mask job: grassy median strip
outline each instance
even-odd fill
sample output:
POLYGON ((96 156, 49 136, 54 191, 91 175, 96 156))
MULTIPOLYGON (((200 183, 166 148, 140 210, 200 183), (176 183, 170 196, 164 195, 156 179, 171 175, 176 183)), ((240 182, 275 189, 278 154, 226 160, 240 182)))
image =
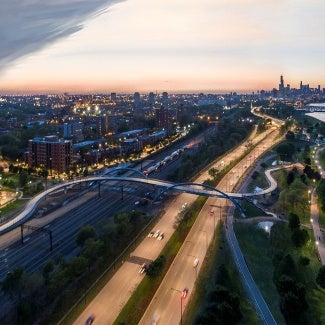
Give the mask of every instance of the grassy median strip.
POLYGON ((209 303, 208 299, 210 291, 215 288, 218 281, 218 270, 221 266, 225 266, 230 272, 229 284, 240 296, 240 309, 242 314, 242 318, 239 323, 254 325, 261 324, 254 307, 248 298, 233 258, 227 241, 225 237, 224 229, 221 223, 219 221, 216 231, 216 241, 210 245, 206 257, 203 262, 195 285, 195 289, 191 296, 190 300, 183 316, 183 324, 195 324, 197 317, 201 314, 206 312, 206 308, 209 303))
POLYGON ((207 199, 206 197, 198 197, 194 203, 191 206, 187 212, 189 216, 187 219, 182 222, 166 244, 160 255, 164 255, 166 262, 161 271, 161 274, 155 277, 151 277, 145 276, 115 321, 114 324, 138 324, 164 277, 177 254, 196 219, 207 199))

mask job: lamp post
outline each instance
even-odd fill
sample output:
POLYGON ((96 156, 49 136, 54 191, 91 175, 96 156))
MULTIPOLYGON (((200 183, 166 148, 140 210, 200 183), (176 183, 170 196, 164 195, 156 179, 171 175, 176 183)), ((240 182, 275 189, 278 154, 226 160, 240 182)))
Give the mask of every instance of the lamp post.
POLYGON ((182 291, 179 290, 174 288, 172 288, 170 289, 180 293, 181 294, 180 301, 180 319, 181 317, 180 322, 181 325, 182 325, 182 312, 183 308, 182 303, 183 299, 184 299, 182 295, 182 291))
POLYGON ((200 231, 205 233, 206 237, 206 250, 208 250, 208 236, 206 231, 201 229, 200 230, 200 231))
POLYGON ((209 216, 213 216, 214 224, 213 233, 213 237, 215 240, 215 213, 212 209, 209 214, 211 215, 209 216))

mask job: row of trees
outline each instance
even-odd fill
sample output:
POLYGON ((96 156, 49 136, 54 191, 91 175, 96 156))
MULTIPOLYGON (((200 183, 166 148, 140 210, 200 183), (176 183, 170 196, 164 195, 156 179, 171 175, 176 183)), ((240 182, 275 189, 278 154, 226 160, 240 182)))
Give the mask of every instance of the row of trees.
MULTIPOLYGON (((293 324, 298 320, 300 321, 306 317, 304 313, 308 307, 306 299, 306 290, 304 285, 301 281, 299 274, 298 269, 306 267, 309 265, 309 259, 304 256, 300 256, 299 265, 297 265, 290 252, 290 231, 291 233, 291 239, 295 246, 294 234, 300 230, 300 223, 299 218, 295 215, 291 213, 289 220, 289 226, 283 223, 277 223, 272 226, 270 236, 271 250, 274 268, 273 279, 281 298, 281 310, 287 322, 293 324)), ((300 242, 298 247, 301 247, 300 242)))
POLYGON ((218 268, 214 285, 208 293, 204 309, 199 313, 195 320, 194 324, 197 325, 220 324, 239 324, 243 316, 240 307, 240 295, 239 290, 233 280, 228 265, 223 264, 218 268))
POLYGON ((74 300, 84 293, 89 285, 89 277, 91 278, 93 274, 108 267, 140 230, 145 222, 142 213, 138 211, 133 211, 129 213, 124 212, 116 214, 113 218, 109 216, 105 219, 96 227, 88 225, 80 229, 75 239, 81 253, 69 260, 65 260, 60 254, 53 259, 46 262, 41 271, 28 276, 23 267, 18 268, 9 273, 5 279, 1 282, 2 289, 7 294, 10 299, 5 307, 9 309, 15 306, 14 311, 1 320, 10 323, 18 323, 25 324, 32 323, 51 314, 53 309, 57 303, 64 303, 68 306, 72 304, 74 300))
POLYGON ((182 156, 181 166, 175 170, 172 174, 168 175, 168 179, 171 181, 184 181, 185 179, 189 179, 209 163, 235 146, 245 139, 251 130, 253 125, 252 123, 246 121, 242 122, 241 117, 242 115, 246 116, 245 112, 238 112, 234 117, 221 119, 218 124, 218 128, 212 133, 206 134, 205 141, 200 144, 197 152, 191 155, 184 153, 182 156))

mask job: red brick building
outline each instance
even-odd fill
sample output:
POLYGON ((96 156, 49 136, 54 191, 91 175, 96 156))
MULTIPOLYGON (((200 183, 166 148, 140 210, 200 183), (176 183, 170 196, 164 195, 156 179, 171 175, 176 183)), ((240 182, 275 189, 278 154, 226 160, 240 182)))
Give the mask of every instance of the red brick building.
POLYGON ((28 163, 29 167, 36 168, 36 167, 43 168, 47 170, 51 173, 54 171, 59 172, 63 172, 67 170, 72 164, 73 151, 72 141, 60 139, 56 136, 47 136, 44 138, 35 138, 29 141, 28 163))

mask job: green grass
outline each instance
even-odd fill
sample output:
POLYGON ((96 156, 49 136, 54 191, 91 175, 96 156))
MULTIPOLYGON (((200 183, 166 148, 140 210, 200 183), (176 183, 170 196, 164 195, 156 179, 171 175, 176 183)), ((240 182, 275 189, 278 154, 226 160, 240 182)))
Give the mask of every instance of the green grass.
POLYGON ((225 264, 230 271, 232 278, 232 283, 237 287, 240 298, 240 306, 243 317, 240 324, 247 324, 252 325, 260 323, 254 307, 248 298, 241 282, 241 278, 238 272, 235 264, 232 258, 229 258, 231 255, 230 249, 223 230, 221 222, 219 223, 216 232, 216 239, 215 244, 210 245, 207 256, 203 262, 198 278, 195 285, 195 289, 188 304, 184 314, 183 315, 183 320, 184 324, 193 324, 198 314, 204 309, 206 302, 206 296, 215 284, 216 271, 221 264, 225 264))
POLYGON ((265 172, 264 169, 260 169, 258 170, 259 174, 255 179, 251 178, 251 181, 247 187, 246 193, 247 192, 252 192, 254 191, 256 187, 262 188, 263 189, 269 187, 269 184, 265 176, 265 172))
POLYGON ((234 228, 239 244, 244 255, 250 271, 272 313, 278 324, 286 324, 279 308, 280 301, 280 297, 272 280, 273 276, 273 268, 272 260, 269 253, 270 247, 268 236, 264 231, 258 229, 256 223, 248 224, 243 224, 235 223, 234 228))
POLYGON ((2 207, 1 206, 1 210, 0 219, 5 218, 11 216, 11 215, 19 212, 22 207, 26 204, 26 201, 20 200, 14 200, 16 201, 12 201, 6 205, 2 207))
MULTIPOLYGON (((240 203, 244 211, 247 218, 251 218, 263 216, 269 216, 271 215, 266 215, 262 210, 257 207, 252 203, 245 200, 241 200, 243 201, 240 203)), ((242 218, 238 210, 239 209, 236 209, 234 214, 235 218, 237 218, 242 219, 242 218)))
MULTIPOLYGON (((262 294, 275 318, 279 324, 285 324, 279 308, 280 299, 273 281, 273 273, 274 269, 270 253, 271 247, 268 237, 265 232, 258 230, 255 223, 247 225, 236 223, 235 229, 239 243, 251 272, 262 294)), ((315 282, 316 276, 320 267, 320 263, 317 258, 315 245, 312 232, 308 231, 311 239, 304 248, 298 249, 294 248, 290 240, 291 236, 290 230, 287 227, 287 232, 289 241, 282 244, 286 254, 290 253, 296 264, 297 275, 300 282, 304 284, 306 288, 306 297, 309 307, 303 317, 309 320, 309 324, 321 324, 320 321, 325 319, 325 290, 320 289, 315 282), (307 256, 310 260, 310 264, 302 267, 299 263, 300 256, 307 256)))

